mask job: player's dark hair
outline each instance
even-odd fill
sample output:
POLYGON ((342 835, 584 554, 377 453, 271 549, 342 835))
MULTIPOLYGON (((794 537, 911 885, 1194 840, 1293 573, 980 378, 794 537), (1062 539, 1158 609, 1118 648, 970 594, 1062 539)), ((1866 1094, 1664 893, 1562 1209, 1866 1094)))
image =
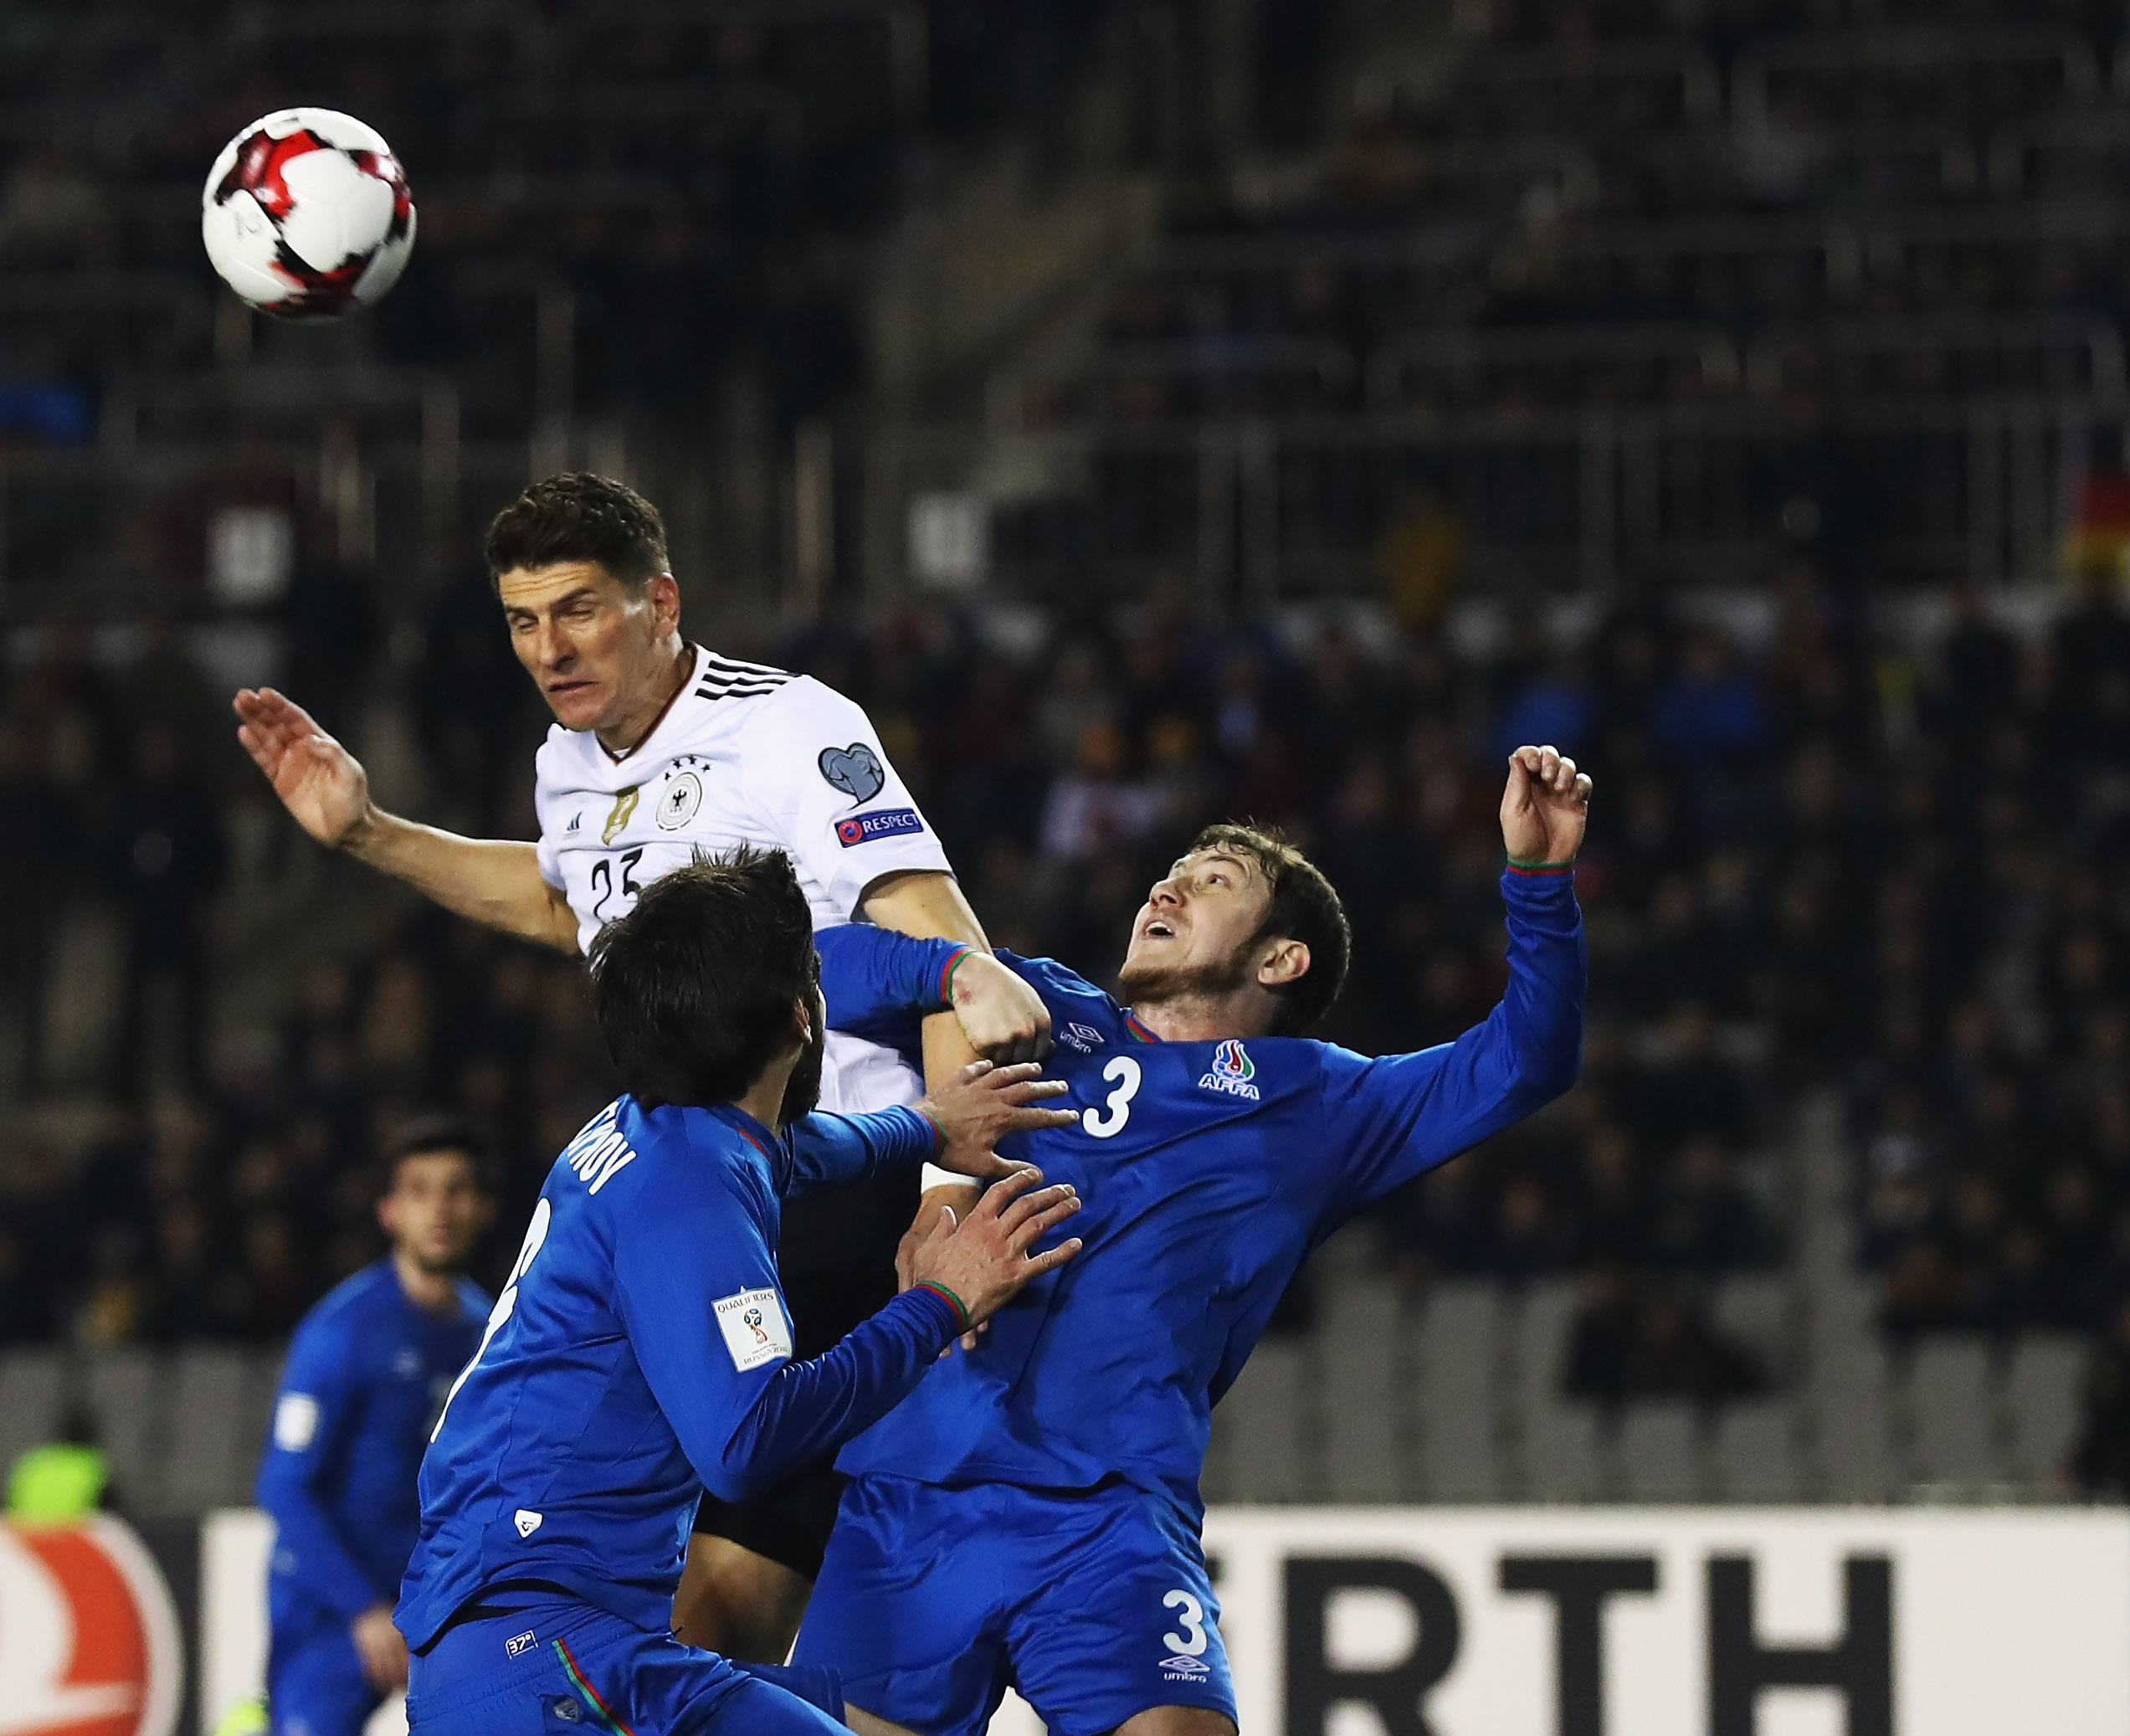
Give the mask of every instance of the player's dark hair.
POLYGON ((819 968, 810 908, 785 853, 742 846, 667 873, 644 890, 633 910, 602 928, 590 951, 593 1009, 624 1087, 647 1109, 670 1104, 703 1107, 733 1102, 750 1087, 772 1059, 793 1040, 793 1008, 814 995, 819 968))
POLYGON ((381 1176, 382 1191, 389 1192, 397 1185, 402 1164, 411 1158, 446 1153, 463 1155, 472 1167, 476 1186, 485 1194, 496 1191, 485 1142, 471 1122, 459 1116, 429 1113, 401 1122, 382 1146, 381 1176))
POLYGON ((535 482, 495 516, 487 532, 484 552, 492 582, 512 569, 536 569, 566 561, 594 561, 626 585, 638 588, 670 567, 665 527, 658 510, 644 496, 619 481, 593 473, 562 473, 535 482))
POLYGON ((1275 937, 1299 941, 1309 949, 1311 963, 1302 977, 1279 989, 1274 1035, 1304 1035, 1326 1014, 1340 994, 1351 960, 1351 928, 1340 897, 1324 875, 1275 829, 1229 823, 1208 826, 1192 841, 1191 850, 1224 850, 1250 857, 1265 875, 1271 896, 1265 916, 1251 944, 1275 937))

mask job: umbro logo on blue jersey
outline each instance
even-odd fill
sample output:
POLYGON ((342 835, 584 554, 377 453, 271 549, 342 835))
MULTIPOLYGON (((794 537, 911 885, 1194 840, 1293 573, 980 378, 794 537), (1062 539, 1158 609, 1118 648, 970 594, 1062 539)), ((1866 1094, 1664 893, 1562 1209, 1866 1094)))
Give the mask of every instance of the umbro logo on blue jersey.
POLYGON ((1106 1039, 1099 1030, 1078 1022, 1071 1022, 1059 1029, 1055 1034, 1058 1041, 1081 1053, 1091 1053, 1095 1048, 1106 1043, 1106 1039))
POLYGON ((1211 1667, 1202 1658, 1179 1654, 1169 1655, 1162 1660, 1160 1668, 1163 1678, 1173 1681, 1203 1682, 1212 1675, 1211 1667))
POLYGON ((1198 1081, 1198 1086, 1254 1102, 1260 1100, 1260 1091, 1254 1082, 1255 1068, 1240 1040, 1224 1040, 1216 1047, 1210 1070, 1198 1081))

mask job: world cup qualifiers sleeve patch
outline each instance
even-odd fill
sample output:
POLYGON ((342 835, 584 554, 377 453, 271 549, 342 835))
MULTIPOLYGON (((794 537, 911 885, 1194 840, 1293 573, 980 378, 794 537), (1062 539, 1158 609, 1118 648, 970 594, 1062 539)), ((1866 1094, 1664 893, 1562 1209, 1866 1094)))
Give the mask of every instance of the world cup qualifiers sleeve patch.
POLYGON ((315 1438, 320 1419, 320 1407, 316 1398, 303 1393, 290 1392, 282 1394, 275 1408, 273 1426, 275 1445, 284 1451, 300 1452, 308 1450, 315 1438))
POLYGON ((892 837, 922 834, 926 829, 921 816, 912 809, 886 809, 849 817, 836 822, 836 834, 842 846, 846 848, 892 837))
POLYGON ((793 1350, 792 1333, 778 1292, 773 1287, 745 1291, 716 1301, 712 1306, 728 1352, 738 1372, 745 1373, 773 1361, 790 1358, 793 1350))
POLYGON ((824 748, 816 760, 823 778, 833 787, 861 804, 876 796, 885 786, 886 773, 879 758, 866 743, 856 742, 846 747, 824 748))

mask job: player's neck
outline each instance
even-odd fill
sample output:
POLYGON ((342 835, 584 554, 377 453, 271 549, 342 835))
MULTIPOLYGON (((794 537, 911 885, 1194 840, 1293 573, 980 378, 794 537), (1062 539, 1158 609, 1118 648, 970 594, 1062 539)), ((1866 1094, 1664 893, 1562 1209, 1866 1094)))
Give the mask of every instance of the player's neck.
POLYGON ((695 647, 675 634, 673 655, 665 659, 663 678, 647 684, 644 693, 630 705, 620 722, 595 728, 595 736, 608 753, 618 757, 632 752, 649 736, 668 711, 695 669, 695 647))
POLYGON ((779 1121, 791 1077, 800 1053, 796 1048, 789 1054, 769 1063, 747 1092, 735 1100, 733 1105, 774 1133, 781 1131, 779 1121))
POLYGON ((1135 1020, 1165 1042, 1217 1041, 1232 1038, 1249 1038, 1265 1035, 1265 1022, 1254 1000, 1233 993, 1219 994, 1186 991, 1168 998, 1136 1002, 1130 1009, 1135 1020))
POLYGON ((456 1302, 456 1281, 454 1274, 429 1272, 418 1266, 404 1252, 396 1248, 391 1256, 395 1273, 403 1295, 414 1307, 431 1313, 444 1313, 456 1302))

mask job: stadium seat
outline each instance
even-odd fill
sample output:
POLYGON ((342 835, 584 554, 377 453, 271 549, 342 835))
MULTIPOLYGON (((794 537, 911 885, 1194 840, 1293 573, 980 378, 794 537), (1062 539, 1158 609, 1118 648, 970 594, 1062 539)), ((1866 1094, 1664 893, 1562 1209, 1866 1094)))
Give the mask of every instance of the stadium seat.
POLYGON ((2011 1437, 2011 1463, 2015 1474, 2030 1483, 2050 1484, 2061 1481, 2070 1453, 2075 1449, 2081 1424, 2081 1391, 2090 1349, 2086 1340, 2068 1334, 2031 1334, 2021 1339, 2013 1353, 2005 1391, 2011 1437))
POLYGON ((1879 1501, 1889 1495, 1894 1476, 1889 1443, 1885 1351, 1874 1338, 1862 1338, 1847 1344, 1847 1354, 1834 1354, 1826 1341, 1817 1345, 1808 1395, 1815 1443, 1811 1458, 1816 1494, 1836 1501, 1879 1501))
POLYGON ((1600 1492, 1600 1422, 1595 1406, 1550 1395, 1545 1402, 1525 1414, 1522 1437, 1522 1493, 1532 1500, 1553 1502, 1583 1502, 1596 1498, 1600 1492))
POLYGON ((1327 1497, 1345 1502, 1393 1502, 1404 1493, 1402 1404, 1404 1385, 1399 1366, 1404 1336, 1399 1292, 1390 1279, 1341 1276, 1327 1290, 1319 1334, 1322 1350, 1320 1373, 1327 1497))
POLYGON ((1422 1323, 1419 1420, 1424 1485, 1430 1500, 1476 1501, 1495 1498, 1502 1480, 1498 1450, 1499 1378, 1501 1362, 1502 1315, 1500 1290, 1489 1282, 1442 1285, 1430 1298, 1422 1323))
POLYGON ((1537 1498, 1562 1498, 1547 1493, 1547 1484, 1575 1483, 1582 1474, 1565 1469, 1588 1458, 1586 1441, 1582 1459, 1574 1443, 1586 1433, 1554 1413, 1564 1409, 1562 1386, 1568 1343, 1579 1297, 1579 1287, 1571 1281, 1542 1281, 1528 1286, 1512 1302, 1504 1317, 1505 1391, 1512 1437, 1519 1445, 1511 1482, 1512 1493, 1528 1493, 1537 1498), (1542 1459, 1552 1469, 1542 1476, 1537 1461, 1542 1459))
POLYGON ((1771 1374, 1779 1379, 1794 1362, 1791 1347, 1793 1286, 1787 1274, 1753 1274, 1734 1276, 1724 1281, 1716 1293, 1713 1308, 1714 1321, 1723 1332, 1739 1339, 1765 1359, 1771 1374))
POLYGON ((163 1424, 171 1414, 166 1399, 166 1370, 162 1359, 146 1350, 126 1349, 100 1353, 88 1363, 85 1386, 86 1400, 110 1462, 112 1482, 120 1503, 136 1513, 165 1511, 163 1489, 166 1453, 163 1424))
POLYGON ((172 1371, 172 1432, 162 1499, 173 1510, 198 1512, 246 1502, 264 1436, 275 1371, 271 1357, 227 1346, 190 1346, 177 1354, 172 1371))
POLYGON ((1693 1406, 1686 1401, 1660 1400, 1631 1403, 1624 1412, 1618 1441, 1622 1493, 1628 1500, 1671 1503, 1689 1502, 1701 1496, 1704 1482, 1701 1418, 1693 1406))
POLYGON ((1796 1417, 1792 1405, 1785 1400, 1763 1400, 1727 1405, 1717 1417, 1713 1468, 1717 1494, 1727 1501, 1750 1502, 1794 1501, 1800 1493, 1800 1470, 1796 1447, 1796 1417))
POLYGON ((1311 1349, 1307 1344, 1275 1338, 1261 1343, 1215 1412, 1215 1443, 1220 1469, 1218 1498, 1229 1502, 1268 1502, 1301 1500, 1312 1492, 1304 1422, 1305 1384, 1311 1349))
POLYGON ((23 1453, 54 1439, 60 1425, 66 1393, 64 1353, 56 1348, 13 1349, 0 1358, 0 1475, 23 1453))
POLYGON ((1912 1435, 1914 1472, 1925 1482, 1974 1485, 1997 1480, 2004 1473, 1997 1446, 1997 1390, 1991 1375, 1989 1345, 1979 1339, 1960 1337, 1928 1339, 1917 1348, 1904 1386, 1912 1435))

